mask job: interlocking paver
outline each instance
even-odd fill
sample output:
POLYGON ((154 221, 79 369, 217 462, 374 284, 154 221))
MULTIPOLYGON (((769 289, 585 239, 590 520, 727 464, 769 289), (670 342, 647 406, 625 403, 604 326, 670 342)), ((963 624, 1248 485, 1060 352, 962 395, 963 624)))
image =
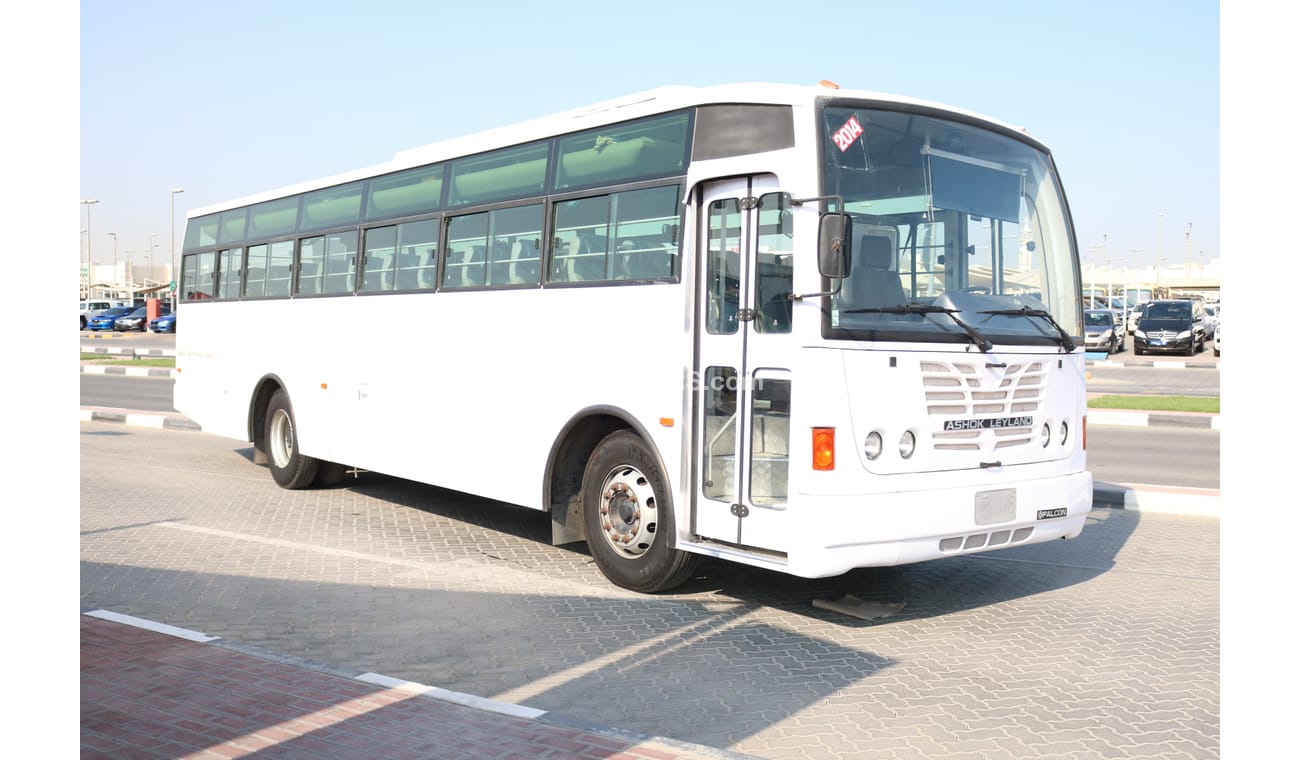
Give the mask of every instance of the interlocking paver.
MULTIPOLYGON (((1218 750, 1219 589, 1217 519, 1106 510, 1094 512, 1080 539, 979 556, 809 580, 706 561, 696 580, 672 594, 649 597, 611 588, 580 549, 551 547, 546 516, 373 475, 331 491, 286 492, 277 488, 238 443, 174 430, 97 436, 111 424, 82 423, 82 608, 103 608, 209 633, 319 668, 265 687, 297 689, 316 672, 376 673, 610 726, 633 735, 660 737, 780 760, 828 757, 1106 758, 1214 756, 1218 750), (873 623, 846 618, 811 605, 847 593, 866 600, 905 603, 896 616, 873 623)), ((374 718, 354 717, 336 726, 317 717, 294 747, 366 726, 374 718)), ((291 712, 263 710, 274 726, 290 731, 314 700, 294 695, 291 712)), ((209 715, 191 712, 177 727, 194 734, 214 725, 209 715)), ((446 739, 445 752, 463 752, 464 733, 446 739)), ((366 714, 396 713, 405 700, 366 714)))

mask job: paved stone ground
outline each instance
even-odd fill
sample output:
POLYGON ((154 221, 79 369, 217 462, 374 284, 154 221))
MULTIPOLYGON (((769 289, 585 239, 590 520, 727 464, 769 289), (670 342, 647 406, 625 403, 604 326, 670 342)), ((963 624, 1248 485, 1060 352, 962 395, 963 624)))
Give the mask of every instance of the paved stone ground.
POLYGON ((567 716, 624 731, 772 758, 1213 758, 1219 755, 1219 522, 1212 518, 1097 509, 1079 540, 811 581, 720 563, 705 563, 694 581, 671 595, 640 596, 609 586, 583 551, 548 546, 549 523, 543 515, 389 478, 369 475, 340 490, 291 492, 279 490, 240 444, 204 434, 82 422, 82 609, 106 609, 217 635, 288 656, 389 676, 567 716), (902 608, 888 619, 867 623, 813 605, 845 595, 902 608))
POLYGON ((711 750, 562 725, 539 719, 427 697, 404 685, 380 685, 116 621, 85 615, 81 624, 81 757, 85 760, 118 760, 124 757, 217 759, 244 756, 346 760, 569 758, 577 760, 717 760, 725 755, 711 750))

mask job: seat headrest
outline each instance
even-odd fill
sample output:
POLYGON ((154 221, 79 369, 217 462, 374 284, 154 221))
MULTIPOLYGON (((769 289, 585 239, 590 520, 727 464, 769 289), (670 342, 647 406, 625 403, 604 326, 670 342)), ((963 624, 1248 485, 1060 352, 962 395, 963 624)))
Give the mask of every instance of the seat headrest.
POLYGON ((893 255, 893 248, 891 240, 886 236, 868 234, 860 237, 860 248, 865 266, 872 268, 887 270, 891 268, 893 255))

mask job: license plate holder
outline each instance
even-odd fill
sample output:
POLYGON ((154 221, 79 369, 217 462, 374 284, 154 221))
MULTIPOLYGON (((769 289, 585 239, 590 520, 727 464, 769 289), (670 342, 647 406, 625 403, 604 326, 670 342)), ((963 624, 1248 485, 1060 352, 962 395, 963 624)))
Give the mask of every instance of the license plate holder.
POLYGON ((981 526, 1012 521, 1016 516, 1017 506, 1016 502, 1017 492, 1014 488, 976 492, 974 503, 974 523, 981 526))

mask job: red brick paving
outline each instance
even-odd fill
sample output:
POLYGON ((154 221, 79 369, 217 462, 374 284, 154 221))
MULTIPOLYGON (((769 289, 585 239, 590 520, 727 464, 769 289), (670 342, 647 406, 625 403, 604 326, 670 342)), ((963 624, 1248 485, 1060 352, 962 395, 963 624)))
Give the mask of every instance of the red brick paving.
POLYGON ((278 662, 221 647, 83 614, 81 618, 81 756, 84 760, 182 758, 201 760, 242 757, 255 753, 260 757, 359 760, 449 759, 488 760, 563 758, 602 760, 678 760, 716 756, 654 741, 637 742, 480 709, 278 662))

